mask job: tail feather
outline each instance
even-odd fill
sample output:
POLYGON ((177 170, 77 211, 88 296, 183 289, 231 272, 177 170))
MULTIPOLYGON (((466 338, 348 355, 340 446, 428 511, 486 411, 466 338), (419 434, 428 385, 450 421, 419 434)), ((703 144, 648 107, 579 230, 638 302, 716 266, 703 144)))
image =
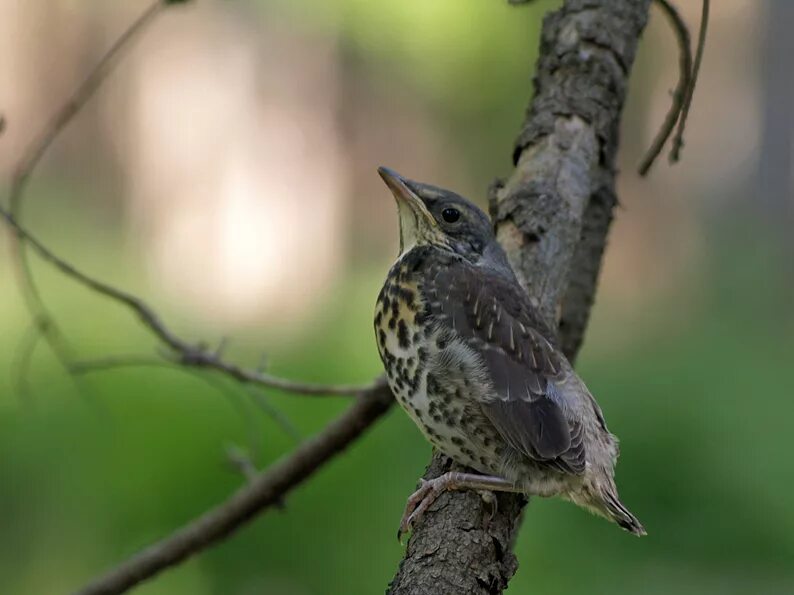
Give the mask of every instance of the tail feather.
POLYGON ((644 528, 638 519, 622 504, 617 496, 610 492, 604 492, 602 501, 607 516, 622 528, 637 536, 643 536, 647 534, 644 528))

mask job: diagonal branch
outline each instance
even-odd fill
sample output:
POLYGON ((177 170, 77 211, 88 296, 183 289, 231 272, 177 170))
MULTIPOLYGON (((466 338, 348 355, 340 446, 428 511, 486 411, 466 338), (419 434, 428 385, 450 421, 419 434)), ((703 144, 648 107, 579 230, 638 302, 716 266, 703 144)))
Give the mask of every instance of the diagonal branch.
POLYGON ((9 209, 18 217, 24 191, 31 175, 43 156, 55 140, 91 98, 104 81, 113 71, 123 53, 149 26, 169 3, 167 0, 154 0, 141 14, 117 39, 71 96, 57 111, 40 134, 24 152, 15 169, 11 184, 9 209))
POLYGON ((217 371, 241 383, 283 390, 306 395, 341 395, 358 397, 348 411, 267 471, 255 476, 249 468, 250 482, 229 499, 163 540, 149 547, 83 589, 80 593, 120 593, 222 539, 250 520, 257 513, 282 501, 284 495, 354 441, 390 407, 393 398, 381 377, 366 385, 324 385, 291 381, 268 374, 259 368, 247 369, 222 359, 221 349, 211 352, 205 345, 189 343, 170 330, 151 307, 138 297, 92 277, 56 254, 20 224, 18 216, 27 182, 45 152, 112 71, 122 50, 151 23, 165 5, 178 3, 185 0, 158 0, 149 7, 116 42, 72 97, 56 114, 44 131, 23 155, 13 177, 8 208, 0 206, 0 217, 14 233, 19 278, 25 300, 33 321, 33 330, 29 333, 21 357, 23 378, 39 335, 46 339, 60 361, 76 381, 85 373, 120 365, 150 365, 157 362, 217 371), (170 350, 171 357, 165 360, 115 358, 91 362, 76 362, 64 337, 42 300, 32 276, 25 248, 30 247, 44 260, 82 286, 130 309, 156 338, 170 350))
POLYGON ((208 511, 159 542, 148 547, 117 567, 78 591, 73 595, 109 595, 121 593, 226 537, 261 512, 279 503, 288 492, 313 474, 317 469, 346 448, 389 409, 394 399, 387 387, 379 386, 365 392, 342 415, 331 423, 319 434, 307 440, 285 458, 254 478, 222 504, 208 511))

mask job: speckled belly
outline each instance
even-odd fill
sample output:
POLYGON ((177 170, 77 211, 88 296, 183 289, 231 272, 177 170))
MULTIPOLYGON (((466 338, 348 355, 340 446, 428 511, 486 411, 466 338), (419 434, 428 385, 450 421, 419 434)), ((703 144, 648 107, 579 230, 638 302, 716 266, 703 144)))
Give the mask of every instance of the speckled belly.
POLYGON ((499 474, 503 471, 501 462, 505 448, 494 428, 482 414, 472 391, 483 389, 477 382, 476 363, 459 342, 451 338, 447 332, 437 330, 430 319, 426 319, 417 286, 390 275, 377 301, 375 312, 375 329, 379 352, 386 371, 389 385, 397 400, 433 445, 457 462, 488 474, 499 474))

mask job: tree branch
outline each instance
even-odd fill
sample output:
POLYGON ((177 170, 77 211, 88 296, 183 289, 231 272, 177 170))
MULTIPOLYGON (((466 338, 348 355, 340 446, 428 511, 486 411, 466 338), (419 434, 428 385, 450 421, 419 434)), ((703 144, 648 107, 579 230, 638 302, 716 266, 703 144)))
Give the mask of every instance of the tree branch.
MULTIPOLYGON (((550 323, 556 320, 559 311, 559 341, 567 356, 573 359, 580 345, 591 307, 607 232, 615 203, 615 165, 620 117, 638 41, 647 20, 650 0, 566 0, 561 8, 545 17, 535 78, 535 94, 514 151, 516 168, 509 180, 493 190, 491 204, 499 241, 507 252, 514 270, 535 304, 550 323)), ((443 593, 490 595, 501 593, 517 568, 511 545, 525 500, 520 495, 498 495, 498 510, 489 523, 484 522, 489 513, 477 495, 465 492, 451 492, 441 496, 414 531, 390 590, 391 595, 427 595, 443 593)), ((430 479, 453 467, 439 455, 434 456, 424 478, 430 479)))
MULTIPOLYGON (((128 308, 136 314, 141 322, 152 334, 177 355, 176 361, 180 364, 189 367, 212 369, 223 373, 239 381, 305 395, 324 395, 357 396, 383 384, 384 380, 379 378, 369 384, 355 385, 317 384, 294 381, 271 375, 255 369, 247 369, 224 360, 219 351, 212 351, 202 344, 191 344, 178 336, 170 330, 151 307, 138 297, 91 277, 57 255, 17 222, 8 210, 0 206, 0 216, 15 232, 17 237, 35 250, 42 259, 48 262, 65 275, 93 292, 108 298, 128 308)), ((69 363, 69 370, 74 367, 69 363)))
POLYGON ((702 0, 702 13, 696 55, 693 63, 688 29, 680 15, 672 4, 667 0, 655 0, 668 18, 676 34, 679 46, 679 80, 673 95, 673 102, 664 122, 651 147, 639 167, 639 174, 645 177, 675 128, 676 130, 670 154, 671 164, 680 161, 680 153, 683 147, 683 136, 690 106, 692 101, 705 46, 709 15, 709 0, 702 0))
MULTIPOLYGON (((261 369, 247 369, 224 360, 220 349, 213 352, 203 345, 189 343, 171 331, 152 308, 138 297, 91 277, 57 255, 18 222, 27 182, 43 155, 113 70, 121 53, 154 19, 165 5, 180 3, 186 0, 157 0, 118 39, 75 93, 63 106, 23 154, 12 180, 8 208, 0 206, 0 217, 14 233, 19 279, 34 326, 20 355, 22 378, 19 385, 24 385, 24 375, 38 336, 46 339, 60 361, 76 380, 83 373, 123 365, 152 365, 152 359, 130 359, 118 358, 77 364, 63 335, 42 301, 30 270, 25 247, 30 246, 43 259, 65 275, 86 288, 126 307, 136 314, 146 328, 170 350, 173 357, 163 361, 182 366, 214 370, 251 387, 260 386, 307 395, 340 395, 356 397, 356 402, 339 418, 267 471, 255 476, 248 470, 250 482, 218 507, 206 513, 162 541, 151 546, 83 589, 78 593, 120 593, 225 537, 252 518, 256 513, 281 502, 285 494, 356 439, 389 409, 393 399, 382 377, 366 385, 328 385, 297 382, 267 374, 261 369)), ((0 132, 6 121, 0 118, 0 132)), ((260 400, 260 407, 268 404, 260 400)))
POLYGON ((692 52, 689 31, 685 23, 675 7, 667 0, 654 0, 668 19, 674 31, 679 48, 679 79, 673 94, 673 101, 662 125, 658 133, 640 165, 638 171, 641 176, 646 176, 655 161, 675 128, 680 116, 688 90, 695 83, 692 79, 692 52))
MULTIPOLYGON (((21 220, 24 193, 29 180, 44 154, 67 126, 82 109, 109 75, 113 72, 121 56, 148 27, 168 4, 172 4, 174 0, 154 0, 120 36, 108 50, 68 100, 59 108, 40 133, 23 152, 14 170, 10 186, 8 211, 13 218, 21 220)), ((12 243, 11 249, 18 281, 27 308, 31 316, 35 333, 43 337, 62 366, 67 369, 73 357, 72 350, 54 318, 50 314, 40 295, 28 261, 25 245, 17 233, 12 243)), ((26 386, 28 380, 21 375, 20 386, 26 386)), ((74 378, 80 389, 85 390, 80 380, 74 378)), ((24 368, 20 374, 27 374, 24 368)))
POLYGON ((362 394, 351 407, 316 436, 307 440, 294 451, 266 471, 254 477, 225 502, 182 527, 163 540, 148 547, 116 568, 77 591, 74 595, 111 595, 121 593, 226 537, 259 513, 274 505, 280 504, 285 495, 333 457, 341 452, 388 410, 393 401, 390 391, 384 385, 370 389, 362 394))
POLYGON ((18 219, 18 212, 22 205, 22 197, 30 176, 43 156, 55 140, 91 98, 104 81, 113 71, 123 53, 149 26, 169 3, 167 0, 154 0, 141 14, 117 39, 71 96, 56 112, 40 134, 27 148, 15 168, 11 184, 9 208, 18 219))
MULTIPOLYGON (((155 356, 126 355, 124 356, 113 356, 91 360, 78 361, 71 364, 70 370, 72 374, 80 375, 114 370, 119 368, 142 367, 162 367, 172 370, 185 371, 179 362, 175 362, 155 356)), ((289 418, 270 403, 261 392, 262 389, 254 385, 246 385, 247 393, 254 404, 269 417, 291 438, 297 443, 301 440, 301 435, 289 418)), ((202 376, 204 380, 209 382, 209 377, 202 376)), ((217 388, 215 383, 210 382, 213 386, 217 388)), ((198 376, 201 372, 195 372, 198 376)))
POLYGON ((672 162, 677 162, 680 158, 680 153, 683 147, 683 135, 690 108, 694 93, 696 83, 705 48, 706 35, 708 26, 710 5, 710 0, 702 0, 702 10, 700 26, 698 38, 698 43, 691 75, 691 82, 688 88, 681 112, 681 116, 679 120, 676 135, 673 140, 673 146, 670 157, 672 162))

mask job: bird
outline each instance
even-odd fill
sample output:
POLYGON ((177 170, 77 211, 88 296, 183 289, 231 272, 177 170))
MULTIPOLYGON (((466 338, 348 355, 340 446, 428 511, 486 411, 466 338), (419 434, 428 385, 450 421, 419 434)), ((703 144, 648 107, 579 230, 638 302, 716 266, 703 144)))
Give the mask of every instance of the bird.
POLYGON ((412 530, 436 498, 444 491, 470 489, 484 493, 500 491, 545 497, 558 496, 612 522, 636 536, 646 535, 642 523, 621 503, 613 476, 619 452, 617 438, 609 432, 601 408, 555 342, 555 336, 519 283, 487 215, 472 202, 449 190, 408 179, 385 166, 377 169, 397 203, 400 234, 399 255, 389 271, 375 304, 374 325, 377 346, 391 392, 434 448, 468 470, 448 472, 432 480, 421 480, 418 489, 408 498, 397 538, 412 530))

